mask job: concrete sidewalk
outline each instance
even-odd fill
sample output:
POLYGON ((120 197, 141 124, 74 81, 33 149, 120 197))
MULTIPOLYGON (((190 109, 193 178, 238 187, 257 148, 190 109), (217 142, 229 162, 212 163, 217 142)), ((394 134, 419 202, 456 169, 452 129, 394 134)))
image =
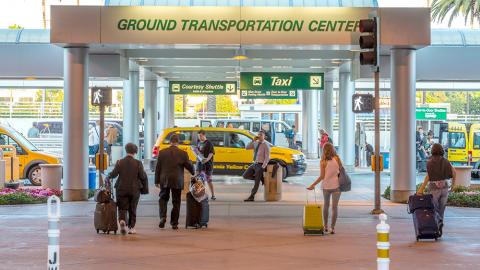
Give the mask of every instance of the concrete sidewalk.
MULTIPOLYGON (((211 202, 211 221, 208 229, 190 230, 183 229, 185 208, 183 204, 180 230, 158 229, 158 205, 152 201, 141 201, 137 229, 139 233, 133 236, 107 235, 97 235, 93 227, 94 202, 62 203, 61 269, 202 269, 273 269, 277 270, 304 269, 376 269, 376 230, 377 218, 368 214, 372 206, 342 205, 336 229, 337 235, 317 236, 304 236, 301 225, 302 203, 253 203, 211 202)), ((406 212, 404 205, 392 205, 384 207, 390 217, 391 233, 391 269, 480 269, 480 237, 479 233, 480 211, 475 209, 448 208, 444 238, 437 242, 416 243, 411 218, 406 212)), ((0 207, 0 226, 2 233, 0 244, 1 263, 0 269, 45 269, 47 244, 46 205, 0 207)))

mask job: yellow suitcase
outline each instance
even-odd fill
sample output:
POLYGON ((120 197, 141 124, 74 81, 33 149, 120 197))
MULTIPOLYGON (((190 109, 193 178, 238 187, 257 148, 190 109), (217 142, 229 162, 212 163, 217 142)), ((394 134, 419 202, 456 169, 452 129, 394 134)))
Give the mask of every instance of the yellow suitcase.
POLYGON ((307 202, 304 207, 303 218, 303 225, 304 235, 323 235, 324 233, 323 215, 322 208, 321 204, 317 203, 316 198, 316 193, 315 196, 315 203, 308 203, 308 193, 307 195, 307 202))

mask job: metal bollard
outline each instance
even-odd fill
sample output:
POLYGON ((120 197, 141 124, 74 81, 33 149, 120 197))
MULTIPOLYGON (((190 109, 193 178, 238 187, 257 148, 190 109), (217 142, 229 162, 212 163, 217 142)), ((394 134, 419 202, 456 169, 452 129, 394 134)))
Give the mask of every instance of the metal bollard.
POLYGON ((60 225, 60 199, 54 195, 49 197, 47 201, 48 217, 48 253, 47 270, 60 270, 59 257, 59 247, 60 225), (56 204, 56 210, 54 214, 52 210, 53 206, 53 200, 56 204))
POLYGON ((389 236, 390 226, 385 222, 387 219, 387 215, 383 214, 379 214, 380 224, 376 225, 377 233, 377 270, 389 270, 390 259, 389 258, 389 248, 390 250, 389 236))

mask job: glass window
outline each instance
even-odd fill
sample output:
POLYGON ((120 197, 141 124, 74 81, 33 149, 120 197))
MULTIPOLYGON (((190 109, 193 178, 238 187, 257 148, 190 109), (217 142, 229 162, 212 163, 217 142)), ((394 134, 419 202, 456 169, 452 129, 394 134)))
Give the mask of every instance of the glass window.
POLYGON ((264 120, 271 120, 271 113, 262 113, 261 115, 261 119, 264 120))
POLYGON ((223 121, 219 121, 216 123, 216 127, 223 127, 221 128, 225 127, 225 122, 223 121))
POLYGON ((225 146, 224 139, 224 132, 206 132, 206 136, 209 141, 216 147, 221 147, 225 146))
POLYGON ((283 116, 283 121, 287 123, 287 124, 291 126, 295 125, 296 113, 284 113, 283 116))
POLYGON ((286 127, 284 123, 278 122, 279 123, 275 123, 275 132, 278 133, 285 133, 286 129, 286 127))
POLYGON ((473 138, 473 148, 476 149, 480 149, 480 132, 475 132, 473 138))
MULTIPOLYGON (((16 148, 16 154, 19 155, 25 155, 26 153, 21 146, 17 145, 19 144, 9 136, 5 134, 0 134, 0 145, 8 145, 12 146, 16 148)), ((5 151, 5 152, 9 152, 11 150, 7 149, 1 149, 5 151)), ((33 148, 37 149, 33 146, 32 144, 33 148)))
POLYGON ((227 122, 227 127, 231 126, 229 125, 233 126, 233 128, 241 129, 246 130, 250 130, 250 122, 227 122))
POLYGON ((262 122, 262 126, 261 129, 265 131, 265 138, 268 142, 272 143, 272 131, 271 122, 262 122))
POLYGON ((239 133, 230 133, 228 137, 229 147, 234 148, 245 148, 252 140, 251 138, 243 134, 239 133))
POLYGON ((193 145, 193 140, 192 131, 177 131, 169 134, 167 136, 164 140, 163 143, 166 144, 170 144, 170 138, 175 134, 177 134, 179 137, 179 144, 182 145, 193 145))
POLYGON ((260 122, 253 122, 253 127, 252 132, 256 132, 255 133, 260 131, 261 127, 261 126, 260 122))
POLYGON ((465 135, 463 132, 450 132, 449 135, 449 148, 454 148, 461 149, 465 148, 466 144, 465 135))

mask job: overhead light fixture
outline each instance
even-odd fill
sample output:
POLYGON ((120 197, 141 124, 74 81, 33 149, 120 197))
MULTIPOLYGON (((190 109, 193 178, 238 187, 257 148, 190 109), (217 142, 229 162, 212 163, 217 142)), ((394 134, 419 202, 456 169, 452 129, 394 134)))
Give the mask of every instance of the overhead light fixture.
POLYGON ((235 55, 232 58, 232 59, 237 60, 244 60, 248 59, 248 55, 247 57, 245 50, 241 45, 240 48, 239 48, 235 51, 235 55))
POLYGON ((315 69, 320 69, 324 67, 320 66, 310 66, 310 68, 315 69))
POLYGON ((334 64, 340 64, 343 62, 340 60, 332 60, 331 63, 334 64))
POLYGON ((146 62, 149 60, 146 58, 139 58, 138 57, 137 62, 146 62))

